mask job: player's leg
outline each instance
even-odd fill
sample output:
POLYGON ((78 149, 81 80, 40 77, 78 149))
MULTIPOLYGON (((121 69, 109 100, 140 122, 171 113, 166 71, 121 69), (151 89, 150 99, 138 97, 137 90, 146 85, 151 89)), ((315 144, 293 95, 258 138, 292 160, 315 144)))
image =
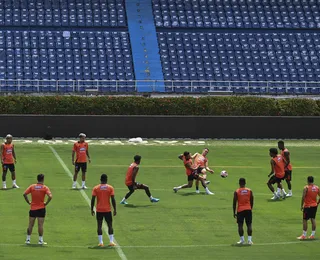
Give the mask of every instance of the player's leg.
POLYGON ((145 190, 146 195, 149 197, 150 201, 156 203, 154 202, 159 202, 159 199, 152 197, 150 190, 148 186, 143 184, 137 184, 137 189, 141 189, 145 190))
POLYGON ((196 180, 195 187, 196 185, 196 193, 200 193, 199 188, 199 180, 196 180))
POLYGON ((304 208, 303 211, 303 232, 301 236, 300 236, 296 238, 302 240, 307 238, 307 234, 308 224, 307 220, 308 221, 310 217, 309 218, 310 213, 309 212, 309 208, 304 208))
POLYGON ((29 214, 29 222, 27 230, 27 233, 26 244, 30 244, 30 240, 34 225, 36 218, 34 217, 32 217, 32 211, 30 211, 29 214))
POLYGON ((6 186, 6 177, 8 169, 7 165, 3 164, 2 166, 3 170, 2 177, 2 188, 4 189, 8 188, 6 186))
POLYGON ((12 181, 12 187, 15 188, 19 188, 19 187, 16 183, 16 179, 15 166, 14 164, 10 164, 9 169, 11 173, 12 181))
POLYGON ((288 192, 287 197, 291 197, 292 195, 292 187, 291 183, 292 175, 292 171, 289 171, 289 169, 286 173, 286 181, 288 188, 288 192))
POLYGON ((214 195, 214 193, 213 193, 209 190, 207 186, 206 181, 203 177, 199 176, 198 178, 204 188, 206 192, 206 194, 210 195, 214 195))
POLYGON ((112 222, 112 214, 111 212, 107 212, 105 215, 105 220, 107 224, 108 228, 108 233, 110 242, 109 246, 116 246, 116 244, 114 242, 114 232, 112 222))
POLYGON ((188 183, 183 185, 178 186, 173 188, 174 192, 176 193, 178 190, 188 188, 192 188, 194 180, 194 175, 192 174, 188 176, 187 175, 187 179, 188 183))
POLYGON ((239 244, 243 244, 245 243, 244 236, 244 228, 243 230, 244 219, 243 212, 238 212, 237 216, 238 232, 238 233, 240 237, 240 241, 236 243, 239 244))
POLYGON ((73 182, 72 188, 75 189, 76 189, 77 185, 77 179, 80 168, 78 163, 75 163, 75 167, 74 171, 73 182))
POLYGON ((127 186, 129 190, 129 191, 121 201, 120 204, 128 204, 126 200, 133 194, 135 190, 133 185, 129 185, 131 186, 127 186))
POLYGON ((276 200, 274 199, 279 199, 279 197, 277 193, 276 193, 274 188, 273 185, 274 184, 276 183, 276 178, 275 176, 271 176, 268 181, 267 184, 267 185, 270 190, 274 195, 271 199, 276 200))
POLYGON ((248 244, 252 245, 253 244, 252 239, 252 212, 253 211, 250 210, 246 211, 246 214, 245 219, 247 228, 248 240, 248 244))
POLYGON ((82 189, 87 189, 86 184, 85 186, 86 177, 87 167, 87 163, 83 163, 81 164, 82 180, 82 189))
POLYGON ((103 216, 101 212, 96 212, 97 227, 97 231, 99 243, 98 246, 104 246, 103 239, 102 225, 103 223, 103 216))
POLYGON ((46 245, 47 243, 43 241, 44 225, 46 213, 46 209, 45 208, 37 210, 38 227, 39 240, 38 244, 42 245, 46 245))
POLYGON ((280 198, 281 196, 281 191, 282 193, 282 198, 285 199, 287 194, 286 195, 285 189, 284 191, 281 181, 282 183, 282 179, 277 178, 277 193, 280 198))
POLYGON ((311 239, 315 239, 316 225, 316 219, 315 221, 317 211, 317 207, 311 207, 310 210, 311 211, 310 214, 310 218, 312 225, 312 231, 311 236, 308 237, 311 239))

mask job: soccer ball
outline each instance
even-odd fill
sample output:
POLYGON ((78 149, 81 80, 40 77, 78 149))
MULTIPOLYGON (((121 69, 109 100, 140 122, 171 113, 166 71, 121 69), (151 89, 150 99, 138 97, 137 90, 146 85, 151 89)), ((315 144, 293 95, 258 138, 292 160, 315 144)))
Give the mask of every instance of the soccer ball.
POLYGON ((222 178, 226 178, 228 176, 228 172, 224 170, 222 171, 221 171, 220 175, 222 178))

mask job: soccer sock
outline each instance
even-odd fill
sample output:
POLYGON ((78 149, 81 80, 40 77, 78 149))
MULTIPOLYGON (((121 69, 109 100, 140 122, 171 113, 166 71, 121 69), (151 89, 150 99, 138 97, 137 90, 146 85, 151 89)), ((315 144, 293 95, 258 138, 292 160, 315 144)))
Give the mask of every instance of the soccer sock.
POLYGON ((16 184, 16 180, 13 180, 13 184, 16 184))
POLYGON ((103 244, 103 236, 102 235, 98 235, 99 244, 103 244))
POLYGON ((43 242, 41 241, 43 241, 43 236, 39 236, 39 241, 43 242))
POLYGON ((307 231, 304 231, 303 229, 303 236, 307 236, 307 231))
POLYGON ((1 182, 3 183, 3 186, 6 185, 6 181, 1 182))
POLYGON ((113 243, 114 238, 112 233, 111 235, 110 233, 109 237, 110 243, 113 243))
POLYGON ((120 201, 123 202, 127 199, 124 198, 120 201))
POLYGON ((73 184, 75 187, 77 183, 77 181, 74 181, 73 184))
POLYGON ((30 235, 27 235, 27 240, 30 240, 30 235))
POLYGON ((316 233, 315 229, 313 232, 312 230, 311 236, 315 236, 315 231, 316 233))
POLYGON ((288 194, 292 194, 292 190, 287 191, 290 193, 288 194))
POLYGON ((248 236, 248 241, 251 242, 252 240, 252 236, 248 236))
POLYGON ((82 186, 85 186, 85 181, 82 181, 82 186))
POLYGON ((244 242, 245 240, 244 241, 244 236, 240 236, 240 241, 244 242))
POLYGON ((275 198, 276 197, 278 197, 278 195, 276 191, 274 193, 275 198))
POLYGON ((281 189, 279 188, 277 188, 277 193, 280 194, 281 193, 281 189))
POLYGON ((183 188, 181 187, 183 186, 180 186, 176 187, 178 190, 183 188))
POLYGON ((286 193, 285 189, 282 189, 283 194, 287 194, 286 193))
POLYGON ((153 198, 152 196, 149 197, 151 201, 153 198))

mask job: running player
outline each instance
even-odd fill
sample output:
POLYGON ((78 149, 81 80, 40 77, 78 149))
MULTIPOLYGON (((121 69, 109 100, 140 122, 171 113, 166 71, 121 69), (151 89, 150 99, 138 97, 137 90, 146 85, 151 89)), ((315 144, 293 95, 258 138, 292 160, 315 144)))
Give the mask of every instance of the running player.
POLYGON ((114 195, 114 188, 110 185, 107 184, 108 178, 106 174, 102 174, 100 179, 101 183, 93 188, 92 192, 91 207, 91 213, 93 217, 95 214, 94 208, 95 202, 96 197, 97 199, 96 215, 97 223, 97 228, 99 244, 97 245, 102 247, 104 246, 103 239, 103 234, 102 230, 103 218, 106 222, 108 227, 108 231, 110 243, 109 246, 117 246, 114 242, 114 235, 112 223, 112 217, 110 201, 111 200, 113 208, 113 216, 116 216, 117 212, 116 211, 116 203, 114 195))
POLYGON ((74 189, 76 189, 77 185, 77 177, 80 170, 81 168, 82 174, 82 189, 87 189, 86 185, 85 184, 87 168, 87 158, 90 164, 91 161, 88 149, 88 144, 89 143, 85 142, 86 136, 84 133, 80 133, 79 136, 80 140, 75 143, 74 144, 72 154, 72 163, 75 167, 75 170, 73 180, 74 181, 72 187, 74 189), (76 153, 76 159, 75 161, 74 157, 76 153))
POLYGON ((238 189, 234 192, 233 205, 233 212, 234 216, 237 220, 238 226, 238 232, 240 237, 240 241, 236 243, 239 244, 243 244, 245 243, 244 236, 244 231, 243 227, 244 221, 246 222, 248 238, 248 244, 251 245, 253 244, 252 239, 252 211, 253 207, 254 199, 252 191, 248 188, 245 187, 246 183, 246 181, 244 178, 240 178, 239 181, 240 188, 238 189))
POLYGON ((310 237, 309 235, 309 239, 315 239, 316 226, 316 222, 315 217, 316 219, 317 208, 320 202, 320 191, 319 187, 314 184, 314 177, 310 175, 307 179, 308 184, 304 187, 301 203, 301 209, 303 212, 303 234, 299 237, 297 239, 303 240, 307 238, 308 221, 310 218, 312 225, 312 232, 310 237), (319 199, 317 202, 317 197, 319 197, 319 199))
POLYGON ((141 156, 137 155, 135 156, 134 157, 134 161, 129 167, 127 171, 125 182, 125 185, 128 187, 129 191, 121 201, 120 204, 128 204, 126 200, 134 193, 136 189, 141 189, 145 190, 146 195, 149 197, 150 201, 154 203, 159 202, 159 199, 152 197, 151 193, 148 186, 140 183, 136 182, 136 177, 138 173, 139 169, 139 166, 141 162, 141 156))
POLYGON ((288 192, 286 196, 289 197, 293 196, 292 195, 292 187, 291 183, 292 177, 292 167, 290 159, 290 153, 288 149, 286 147, 285 149, 284 141, 279 141, 278 143, 278 147, 281 151, 281 154, 284 159, 286 163, 285 168, 285 178, 288 188, 288 192))
POLYGON ((285 175, 285 162, 282 156, 278 154, 278 150, 275 148, 270 148, 269 153, 272 158, 270 162, 271 166, 271 172, 268 176, 268 177, 272 176, 271 177, 267 183, 267 185, 271 191, 274 195, 272 198, 274 200, 279 199, 281 196, 281 190, 282 192, 282 198, 285 199, 286 195, 285 191, 282 187, 281 181, 282 181, 285 175), (272 185, 274 184, 277 183, 277 191, 276 193, 272 185))
POLYGON ((37 184, 30 185, 26 190, 23 195, 27 203, 32 206, 29 212, 29 225, 27 231, 27 235, 26 244, 30 244, 30 237, 32 233, 33 227, 36 219, 38 219, 38 227, 39 239, 38 244, 42 245, 46 245, 47 243, 43 241, 43 231, 44 233, 43 227, 46 214, 46 207, 52 199, 52 195, 49 188, 44 185, 44 175, 40 173, 37 177, 37 184), (28 194, 31 194, 31 203, 28 198, 28 194), (46 202, 44 202, 46 194, 48 198, 46 202))
POLYGON ((19 188, 19 187, 16 183, 15 165, 16 161, 16 156, 15 152, 14 145, 12 142, 13 137, 9 133, 6 137, 6 141, 1 146, 1 152, 2 156, 1 161, 3 170, 2 179, 2 188, 5 189, 7 188, 6 183, 6 177, 8 169, 11 173, 12 181, 13 185, 11 186, 14 188, 19 188))
MULTIPOLYGON (((210 149, 206 148, 202 151, 202 154, 198 153, 193 154, 190 158, 194 159, 194 163, 195 167, 199 166, 197 170, 197 172, 201 178, 202 177, 205 180, 207 185, 210 184, 210 181, 207 181, 207 175, 206 173, 207 171, 211 173, 212 174, 215 172, 209 168, 208 165, 208 161, 207 157, 206 157, 209 152, 209 150, 210 149)), ((196 181, 196 193, 200 193, 199 188, 199 184, 200 180, 198 178, 196 181)))
POLYGON ((174 187, 173 189, 175 193, 179 190, 181 189, 188 188, 192 188, 193 184, 193 181, 198 179, 200 180, 208 195, 214 195, 208 188, 206 184, 206 182, 202 177, 201 178, 197 172, 197 170, 199 166, 191 166, 193 165, 190 153, 186 151, 184 154, 179 155, 179 159, 182 160, 186 169, 186 172, 188 183, 177 187, 174 187))

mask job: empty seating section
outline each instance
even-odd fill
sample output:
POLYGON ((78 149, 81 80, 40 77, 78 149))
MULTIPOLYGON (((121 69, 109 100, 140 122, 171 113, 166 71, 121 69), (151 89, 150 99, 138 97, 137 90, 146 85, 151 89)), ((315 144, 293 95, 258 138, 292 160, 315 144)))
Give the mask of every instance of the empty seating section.
MULTIPOLYGON (((221 81, 320 81, 320 33, 199 33, 159 32, 158 37, 163 67, 164 76, 166 80, 221 81)), ((200 83, 208 87, 214 83, 200 83)), ((225 87, 231 86, 226 83, 219 83, 225 87)))
POLYGON ((108 26, 116 26, 120 27, 127 26, 125 10, 124 0, 0 0, 0 26, 81 26, 91 27, 108 26))
POLYGON ((161 27, 189 27, 222 28, 320 28, 320 0, 152 0, 156 26, 161 27))
POLYGON ((130 47, 129 37, 127 32, 76 31, 67 32, 55 31, 0 31, 0 79, 59 80, 133 80, 134 76, 132 58, 130 47))

